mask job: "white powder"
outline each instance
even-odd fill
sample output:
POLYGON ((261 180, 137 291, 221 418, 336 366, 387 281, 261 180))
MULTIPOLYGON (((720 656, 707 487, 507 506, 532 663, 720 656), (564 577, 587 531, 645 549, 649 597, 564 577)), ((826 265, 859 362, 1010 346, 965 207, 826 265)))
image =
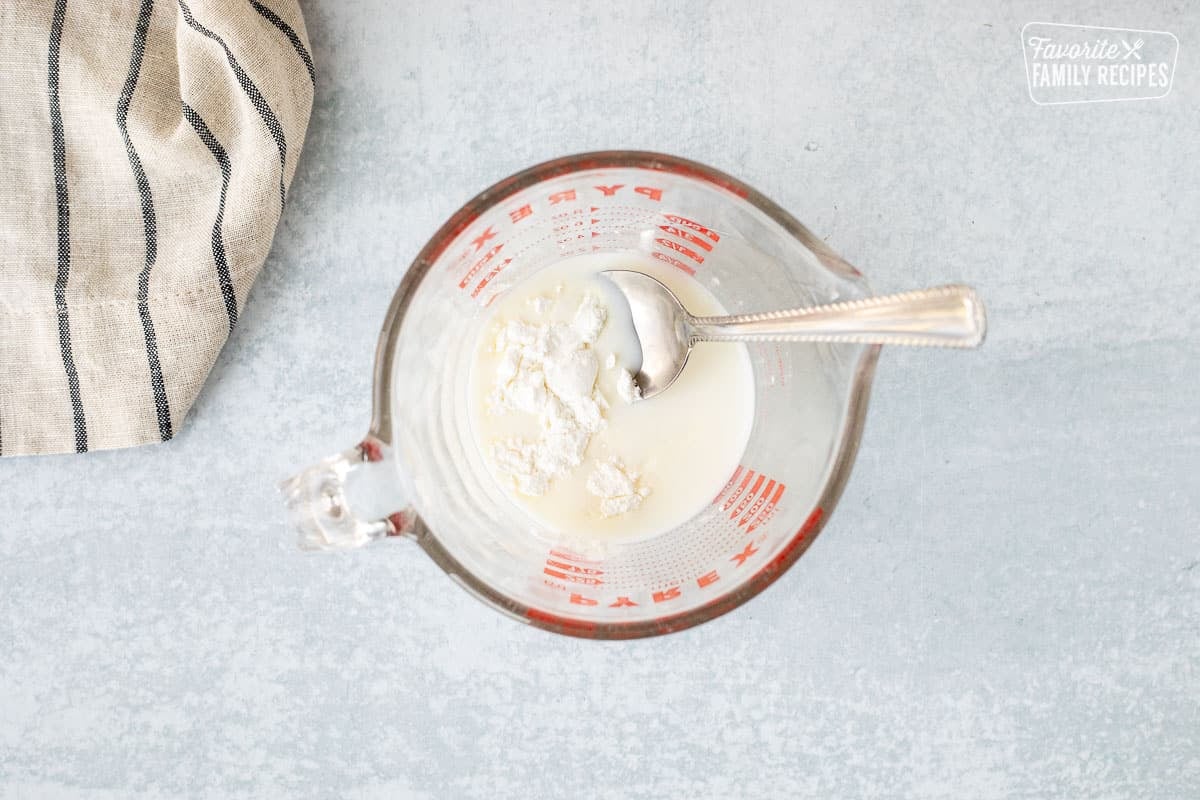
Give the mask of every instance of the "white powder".
MULTIPOLYGON (((494 384, 487 403, 490 414, 525 413, 538 417, 540 433, 535 441, 511 437, 492 442, 492 457, 499 472, 508 478, 516 491, 527 496, 541 496, 552 490, 552 481, 581 466, 592 435, 603 429, 609 404, 595 386, 601 362, 593 346, 607 322, 607 310, 594 295, 587 294, 569 323, 510 320, 498 329, 493 348, 499 355, 494 384)), ((626 513, 639 507, 649 490, 638 485, 638 474, 627 471, 618 458, 597 464, 586 482, 587 491, 600 498, 599 509, 604 518, 626 513)), ((642 396, 630 371, 622 368, 617 375, 617 395, 628 404, 642 396)), ((554 301, 538 296, 529 305, 539 316, 550 311, 554 301)), ((605 357, 606 369, 616 367, 615 353, 605 357)))
POLYGON ((626 403, 631 403, 642 398, 642 393, 641 389, 637 384, 632 374, 628 369, 622 368, 618 374, 616 387, 618 396, 626 403))
POLYGON ((572 326, 583 342, 590 345, 596 341, 607 320, 607 310, 594 295, 589 294, 584 297, 573 319, 572 326))
POLYGON ((552 480, 581 465, 590 437, 606 425, 601 406, 604 400, 595 387, 600 362, 592 346, 606 322, 606 310, 592 294, 585 296, 570 325, 556 322, 534 324, 512 319, 500 329, 493 347, 501 354, 488 404, 489 412, 500 414, 515 411, 537 415, 541 433, 536 441, 512 438, 492 443, 492 456, 499 470, 510 478, 517 492, 536 497, 547 493, 552 480))
POLYGON ((638 486, 638 475, 627 471, 618 459, 598 463, 587 481, 586 488, 592 494, 600 498, 600 511, 605 518, 627 513, 639 507, 644 499, 649 493, 649 489, 638 486))

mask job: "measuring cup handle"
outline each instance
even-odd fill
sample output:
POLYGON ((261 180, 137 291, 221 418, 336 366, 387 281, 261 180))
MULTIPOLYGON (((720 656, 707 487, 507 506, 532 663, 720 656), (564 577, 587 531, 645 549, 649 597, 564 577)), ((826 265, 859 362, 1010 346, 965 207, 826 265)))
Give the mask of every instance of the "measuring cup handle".
POLYGON ((412 534, 417 519, 408 499, 412 494, 388 447, 372 436, 357 445, 311 466, 280 484, 292 526, 298 531, 300 549, 311 550, 355 549, 378 539, 412 534))

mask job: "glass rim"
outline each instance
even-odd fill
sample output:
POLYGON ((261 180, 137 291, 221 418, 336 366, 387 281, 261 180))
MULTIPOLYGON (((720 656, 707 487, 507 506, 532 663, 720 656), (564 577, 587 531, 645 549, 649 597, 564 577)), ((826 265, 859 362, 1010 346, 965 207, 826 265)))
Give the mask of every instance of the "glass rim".
MULTIPOLYGON (((369 435, 389 447, 394 439, 391 401, 393 361, 403 320, 418 287, 450 244, 484 213, 526 188, 567 174, 605 168, 629 168, 663 172, 699 180, 731 193, 761 211, 813 253, 827 270, 863 284, 862 275, 779 205, 745 183, 725 173, 695 161, 654 152, 610 149, 567 156, 533 165, 488 187, 463 205, 436 232, 413 260, 394 294, 381 329, 375 357, 372 419, 369 435)), ((645 620, 593 622, 546 612, 509 597, 467 570, 439 541, 435 532, 419 521, 415 540, 439 567, 474 596, 505 615, 544 630, 588 639, 627 639, 647 637, 683 630, 724 615, 765 590, 794 564, 818 536, 836 506, 848 480, 861 439, 871 386, 881 346, 865 346, 855 367, 837 451, 824 486, 807 520, 776 556, 735 589, 692 609, 645 620)))

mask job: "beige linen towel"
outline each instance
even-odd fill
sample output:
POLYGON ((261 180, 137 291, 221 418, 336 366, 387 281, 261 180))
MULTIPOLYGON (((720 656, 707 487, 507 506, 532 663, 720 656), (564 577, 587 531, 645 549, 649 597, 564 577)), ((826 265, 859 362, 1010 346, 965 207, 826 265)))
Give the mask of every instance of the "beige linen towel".
POLYGON ((303 20, 295 0, 6 0, 0 3, 0 455, 79 452, 169 440, 177 432, 235 322, 269 249, 305 135, 313 98, 314 76, 303 20))

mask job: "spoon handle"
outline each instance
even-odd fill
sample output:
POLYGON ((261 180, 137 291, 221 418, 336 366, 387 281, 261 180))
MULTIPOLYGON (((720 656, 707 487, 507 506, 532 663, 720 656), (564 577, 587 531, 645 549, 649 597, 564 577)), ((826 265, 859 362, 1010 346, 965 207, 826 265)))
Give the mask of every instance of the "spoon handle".
POLYGON ((972 348, 981 345, 986 331, 986 317, 983 303, 969 286, 947 285, 920 290, 798 309, 722 317, 702 317, 691 319, 692 341, 784 341, 852 343, 972 348))

